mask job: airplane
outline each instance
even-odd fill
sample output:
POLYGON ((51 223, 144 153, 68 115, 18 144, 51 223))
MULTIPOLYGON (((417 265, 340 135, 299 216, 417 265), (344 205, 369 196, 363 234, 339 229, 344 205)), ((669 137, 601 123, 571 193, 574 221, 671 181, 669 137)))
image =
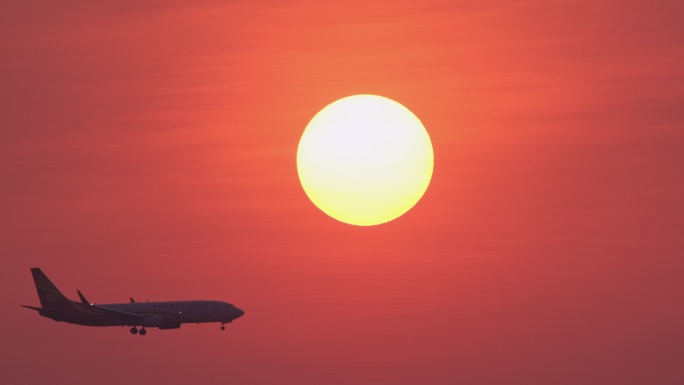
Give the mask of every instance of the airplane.
POLYGON ((225 330, 225 324, 244 315, 244 311, 227 302, 198 300, 191 301, 149 302, 137 302, 131 297, 129 303, 122 303, 97 305, 89 302, 81 292, 77 290, 81 302, 74 301, 67 299, 39 268, 30 268, 42 307, 20 305, 23 307, 38 311, 41 316, 58 321, 87 326, 130 326, 130 334, 147 335, 146 327, 156 327, 160 329, 175 329, 180 328, 182 323, 194 323, 221 322, 221 330, 225 330))

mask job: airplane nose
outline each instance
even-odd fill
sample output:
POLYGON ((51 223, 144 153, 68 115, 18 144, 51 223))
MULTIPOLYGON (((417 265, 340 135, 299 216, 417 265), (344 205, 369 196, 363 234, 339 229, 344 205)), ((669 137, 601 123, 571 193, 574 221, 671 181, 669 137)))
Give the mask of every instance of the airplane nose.
POLYGON ((245 314, 244 311, 238 308, 235 308, 235 318, 238 318, 244 315, 245 314))

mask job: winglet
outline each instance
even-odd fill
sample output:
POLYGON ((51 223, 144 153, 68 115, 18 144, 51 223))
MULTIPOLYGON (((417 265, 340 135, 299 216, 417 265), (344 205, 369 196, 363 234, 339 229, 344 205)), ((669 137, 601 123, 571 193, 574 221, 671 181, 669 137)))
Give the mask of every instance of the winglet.
POLYGON ((130 297, 130 301, 131 303, 135 303, 135 301, 133 297, 130 297))
POLYGON ((77 290, 77 292, 79 296, 82 303, 86 305, 91 305, 91 303, 87 301, 87 300, 84 296, 80 291, 81 290, 77 290))

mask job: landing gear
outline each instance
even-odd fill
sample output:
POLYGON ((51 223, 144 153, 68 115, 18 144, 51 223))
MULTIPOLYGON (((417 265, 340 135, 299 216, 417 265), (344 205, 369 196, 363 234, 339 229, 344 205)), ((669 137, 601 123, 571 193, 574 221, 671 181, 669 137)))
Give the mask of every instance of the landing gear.
MULTIPOLYGON (((134 335, 138 333, 138 329, 134 326, 132 328, 131 326, 130 333, 133 334, 134 334, 134 335)), ((142 332, 141 330, 141 334, 143 334, 142 332)))
POLYGON ((225 326, 223 323, 220 328, 221 330, 225 330, 225 326))
POLYGON ((139 334, 142 336, 146 335, 147 332, 145 328, 144 327, 140 329, 139 334))

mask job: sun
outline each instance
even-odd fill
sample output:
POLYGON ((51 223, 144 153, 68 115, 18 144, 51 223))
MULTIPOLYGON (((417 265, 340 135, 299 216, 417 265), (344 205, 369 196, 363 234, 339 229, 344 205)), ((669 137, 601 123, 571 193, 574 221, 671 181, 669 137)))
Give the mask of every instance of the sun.
POLYGON ((418 118, 409 110, 398 102, 381 96, 364 94, 346 97, 333 102, 316 114, 307 126, 300 140, 297 153, 297 167, 300 181, 306 194, 315 205, 329 216, 345 223, 362 226, 376 225, 392 221, 407 212, 421 199, 431 180, 434 163, 433 149, 428 133, 418 118))

